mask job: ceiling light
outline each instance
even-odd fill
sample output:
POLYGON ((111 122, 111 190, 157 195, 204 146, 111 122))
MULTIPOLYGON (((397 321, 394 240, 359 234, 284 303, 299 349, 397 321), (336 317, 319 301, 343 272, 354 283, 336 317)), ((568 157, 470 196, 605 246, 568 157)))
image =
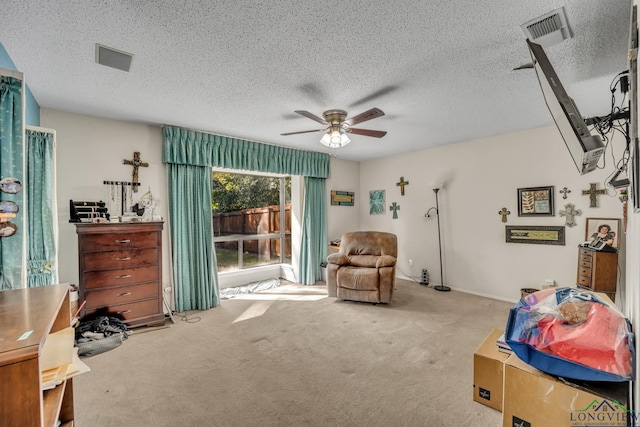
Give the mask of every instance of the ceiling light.
POLYGON ((344 131, 338 127, 333 127, 330 131, 324 135, 320 141, 322 144, 330 148, 340 148, 346 145, 351 142, 351 141, 344 131))

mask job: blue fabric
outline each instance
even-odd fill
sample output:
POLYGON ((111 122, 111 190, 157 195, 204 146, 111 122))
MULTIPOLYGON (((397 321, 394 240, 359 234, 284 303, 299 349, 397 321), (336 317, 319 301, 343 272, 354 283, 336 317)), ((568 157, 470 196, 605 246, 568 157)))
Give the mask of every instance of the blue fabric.
POLYGON ((175 307, 178 312, 195 309, 205 310, 219 305, 219 294, 217 280, 217 267, 213 241, 211 202, 211 169, 208 167, 177 164, 167 164, 169 203, 169 210, 175 303, 175 307))
POLYGON ((55 217, 57 213, 54 208, 54 190, 53 186, 54 172, 53 164, 54 160, 54 136, 50 133, 26 129, 26 135, 27 167, 26 171, 27 181, 26 190, 28 215, 27 238, 27 287, 35 287, 49 285, 57 283, 56 247, 54 228, 55 217))
POLYGON ((304 204, 304 208, 302 222, 302 239, 300 261, 300 283, 307 285, 313 285, 318 280, 322 280, 322 271, 320 263, 326 259, 327 255, 327 211, 325 189, 325 179, 319 178, 305 177, 304 181, 305 185, 304 204))
POLYGON ((165 163, 185 164, 203 166, 214 166, 235 169, 324 178, 329 177, 330 169, 330 159, 329 154, 299 150, 278 146, 194 131, 175 127, 165 126, 163 130, 164 134, 163 159, 165 163))
MULTIPOLYGON (((22 81, 8 76, 0 76, 0 179, 12 178, 18 181, 20 185, 24 185, 23 172, 24 148, 23 139, 24 127, 22 119, 23 113, 22 81)), ((15 194, 10 194, 4 191, 0 192, 0 201, 11 201, 17 205, 18 211, 15 218, 11 218, 10 222, 2 224, 3 229, 12 224, 15 230, 13 235, 0 238, 0 289, 13 289, 22 287, 22 283, 24 224, 24 198, 23 187, 15 194)))

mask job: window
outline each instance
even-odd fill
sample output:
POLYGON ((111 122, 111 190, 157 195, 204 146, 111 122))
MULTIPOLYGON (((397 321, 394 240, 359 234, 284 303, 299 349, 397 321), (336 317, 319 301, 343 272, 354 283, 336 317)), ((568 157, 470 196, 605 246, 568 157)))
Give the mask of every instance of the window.
POLYGON ((219 272, 235 271, 270 264, 291 263, 291 177, 284 177, 214 171, 212 175, 212 212, 215 248, 219 272))

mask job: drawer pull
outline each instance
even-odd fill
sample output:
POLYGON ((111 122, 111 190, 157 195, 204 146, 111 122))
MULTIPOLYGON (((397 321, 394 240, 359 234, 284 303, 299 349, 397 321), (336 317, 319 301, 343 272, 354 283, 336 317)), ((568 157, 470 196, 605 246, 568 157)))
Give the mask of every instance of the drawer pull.
POLYGON ((127 296, 133 294, 130 292, 125 292, 127 293, 123 293, 117 294, 117 297, 127 296))
POLYGON ((129 239, 124 239, 120 240, 116 240, 116 243, 125 244, 125 243, 129 243, 132 241, 129 239))
POLYGON ((117 258, 114 260, 119 261, 126 261, 131 260, 131 257, 125 257, 123 258, 117 258))
POLYGON ((129 278, 132 276, 129 274, 127 275, 122 275, 116 276, 116 279, 122 279, 129 278))
POLYGON ((117 314, 126 314, 131 312, 132 311, 130 308, 129 310, 121 311, 117 312, 117 314))

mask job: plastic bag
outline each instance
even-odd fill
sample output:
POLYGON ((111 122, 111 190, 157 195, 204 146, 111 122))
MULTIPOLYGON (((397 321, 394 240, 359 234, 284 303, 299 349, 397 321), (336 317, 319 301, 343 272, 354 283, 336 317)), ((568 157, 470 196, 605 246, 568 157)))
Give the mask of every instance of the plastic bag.
POLYGON ((511 308, 505 334, 506 342, 519 358, 538 369, 553 375, 584 381, 608 381, 617 382, 634 380, 635 356, 630 322, 615 307, 608 304, 592 292, 573 288, 558 288, 539 291, 522 298, 517 305, 511 308))

